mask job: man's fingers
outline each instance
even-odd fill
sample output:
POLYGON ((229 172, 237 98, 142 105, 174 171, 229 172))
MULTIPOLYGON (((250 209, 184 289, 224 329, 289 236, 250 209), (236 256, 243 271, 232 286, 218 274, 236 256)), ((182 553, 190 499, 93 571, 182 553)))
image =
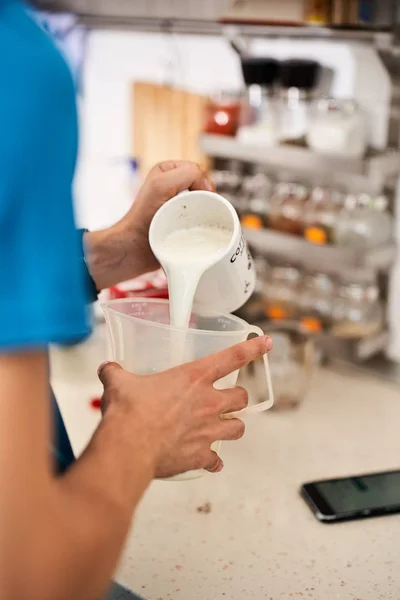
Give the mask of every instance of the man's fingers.
POLYGON ((101 364, 98 369, 98 376, 100 380, 104 387, 106 387, 111 384, 111 379, 116 371, 122 370, 122 368, 119 364, 114 362, 106 361, 101 364))
POLYGON ((214 437, 220 441, 231 441, 238 440, 242 438, 245 432, 245 424, 239 419, 232 419, 228 420, 222 420, 217 431, 214 432, 214 437))
POLYGON ((166 201, 183 191, 188 189, 195 190, 199 190, 214 191, 214 185, 198 164, 191 162, 186 162, 168 161, 170 162, 158 164, 158 175, 156 170, 154 176, 150 178, 150 182, 156 194, 162 201, 166 201))
POLYGON ((211 450, 210 450, 206 458, 204 469, 210 472, 211 473, 216 473, 221 472, 224 466, 223 462, 216 453, 211 450))
POLYGON ((204 368, 210 378, 214 382, 242 368, 251 362, 262 356, 271 349, 273 344, 272 339, 267 336, 253 338, 252 340, 239 344, 211 356, 204 358, 199 361, 200 365, 204 368))
POLYGON ((223 413, 229 413, 239 411, 245 409, 248 405, 249 399, 248 392, 244 388, 240 387, 219 391, 218 393, 223 403, 223 413))

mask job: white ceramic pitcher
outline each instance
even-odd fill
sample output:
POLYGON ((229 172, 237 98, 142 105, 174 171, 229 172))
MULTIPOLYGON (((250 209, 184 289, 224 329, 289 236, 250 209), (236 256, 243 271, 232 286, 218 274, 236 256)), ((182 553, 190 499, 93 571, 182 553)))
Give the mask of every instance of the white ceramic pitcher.
POLYGON ((216 193, 204 191, 185 191, 169 201, 160 208, 154 217, 150 227, 149 238, 151 247, 160 264, 164 263, 163 256, 162 243, 168 235, 178 229, 202 226, 219 226, 232 231, 231 241, 224 254, 217 262, 211 263, 201 278, 194 299, 195 306, 199 307, 204 311, 208 309, 215 313, 230 313, 243 306, 253 293, 256 281, 256 275, 253 260, 243 237, 241 226, 237 213, 229 201, 216 193))

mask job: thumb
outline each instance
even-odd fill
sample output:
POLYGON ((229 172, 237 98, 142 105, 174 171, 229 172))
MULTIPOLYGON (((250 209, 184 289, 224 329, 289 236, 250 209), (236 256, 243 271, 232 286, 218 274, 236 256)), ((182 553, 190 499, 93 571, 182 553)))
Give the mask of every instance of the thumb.
POLYGON ((174 169, 166 168, 164 164, 160 166, 162 172, 156 179, 150 180, 150 185, 156 185, 160 196, 163 201, 169 200, 170 198, 187 189, 198 190, 203 190, 214 191, 214 185, 198 164, 190 162, 177 163, 174 169))
POLYGON ((122 370, 122 367, 117 363, 109 361, 104 361, 99 367, 97 373, 99 378, 101 382, 105 388, 110 385, 113 377, 116 372, 122 370))

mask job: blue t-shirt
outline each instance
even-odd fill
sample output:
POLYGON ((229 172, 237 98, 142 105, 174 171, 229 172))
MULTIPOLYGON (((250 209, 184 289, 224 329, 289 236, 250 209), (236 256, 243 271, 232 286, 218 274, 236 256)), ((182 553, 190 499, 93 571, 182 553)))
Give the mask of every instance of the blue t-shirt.
POLYGON ((46 347, 50 343, 72 343, 85 337, 89 332, 86 307, 85 275, 78 236, 74 224, 72 197, 72 186, 77 154, 77 116, 74 84, 67 64, 51 40, 28 15, 23 4, 17 0, 0 0, 0 309, 0 352, 10 352, 33 347, 46 347))
POLYGON ((11 0, 0 0, 0 209, 0 348, 7 350, 56 342, 65 342, 84 336, 88 331, 85 312, 84 274, 79 257, 80 250, 74 224, 72 200, 72 188, 77 152, 77 116, 74 85, 67 64, 50 39, 31 19, 20 2, 11 0))

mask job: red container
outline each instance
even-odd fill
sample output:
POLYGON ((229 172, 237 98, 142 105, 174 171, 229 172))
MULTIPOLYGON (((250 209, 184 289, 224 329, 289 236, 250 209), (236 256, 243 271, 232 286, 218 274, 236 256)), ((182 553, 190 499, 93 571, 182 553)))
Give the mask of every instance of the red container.
POLYGON ((240 100, 232 96, 221 95, 219 98, 211 98, 205 108, 205 121, 204 132, 210 134, 228 136, 234 137, 236 135, 240 122, 242 106, 240 100))

